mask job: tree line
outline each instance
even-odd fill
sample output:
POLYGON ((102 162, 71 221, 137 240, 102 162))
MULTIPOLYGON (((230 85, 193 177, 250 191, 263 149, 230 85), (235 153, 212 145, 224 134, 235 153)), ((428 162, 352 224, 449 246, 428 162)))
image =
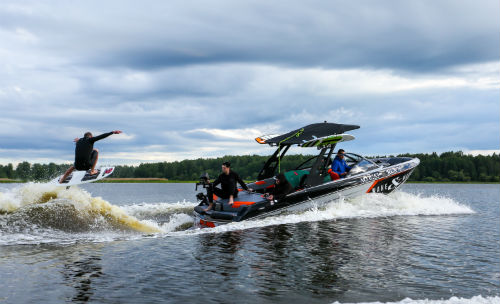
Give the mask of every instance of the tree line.
POLYGON ((405 154, 400 156, 418 157, 421 162, 416 168, 409 179, 411 181, 438 182, 452 182, 456 181, 463 182, 500 182, 500 155, 495 154, 487 156, 481 155, 474 156, 465 154, 460 151, 458 152, 446 152, 439 155, 435 152, 431 154, 405 154))
MULTIPOLYGON (((259 172, 269 156, 249 155, 242 156, 226 156, 217 158, 188 160, 170 162, 144 163, 137 166, 116 166, 112 177, 119 178, 163 178, 182 181, 197 180, 203 172, 207 172, 212 179, 221 174, 221 164, 225 161, 231 162, 231 166, 244 180, 255 180, 259 172)), ((495 154, 487 156, 480 155, 476 156, 467 155, 460 152, 447 152, 440 154, 435 153, 427 154, 403 154, 398 156, 418 157, 421 162, 410 177, 409 181, 437 182, 500 182, 500 155, 495 154)), ((46 181, 63 173, 71 165, 54 163, 44 164, 31 164, 27 161, 18 164, 15 169, 12 164, 0 165, 0 178, 5 178, 24 181, 46 181)), ((280 164, 281 170, 284 171, 293 169, 314 155, 286 155, 280 164)))

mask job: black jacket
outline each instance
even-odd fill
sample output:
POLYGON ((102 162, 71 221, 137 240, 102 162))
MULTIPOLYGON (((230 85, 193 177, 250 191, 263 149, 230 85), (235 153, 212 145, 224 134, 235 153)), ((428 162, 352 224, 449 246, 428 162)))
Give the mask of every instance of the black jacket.
POLYGON ((230 173, 227 175, 223 173, 219 175, 219 176, 213 183, 214 188, 216 185, 221 184, 221 188, 226 194, 231 195, 237 196, 238 192, 237 187, 237 182, 241 185, 243 189, 248 190, 248 188, 246 184, 240 177, 237 173, 231 170, 230 169, 230 173))
POLYGON ((97 140, 103 139, 113 134, 113 132, 108 132, 95 137, 88 138, 86 137, 81 138, 77 141, 75 149, 75 163, 82 164, 86 164, 90 162, 90 156, 93 150, 93 148, 94 142, 99 141, 97 140))
POLYGON ((285 197, 287 194, 291 193, 293 189, 290 183, 286 180, 284 182, 280 182, 280 184, 275 184, 275 187, 272 189, 271 194, 273 195, 273 199, 278 201, 285 197))

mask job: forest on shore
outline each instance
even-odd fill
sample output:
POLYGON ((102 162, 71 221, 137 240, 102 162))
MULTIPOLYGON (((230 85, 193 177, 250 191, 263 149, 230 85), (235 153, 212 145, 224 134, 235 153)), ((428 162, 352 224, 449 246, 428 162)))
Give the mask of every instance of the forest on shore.
MULTIPOLYGON (((207 172, 212 179, 220 174, 222 162, 229 161, 233 170, 239 173, 244 180, 255 180, 259 172, 269 156, 249 155, 242 156, 227 156, 216 158, 187 160, 170 162, 144 163, 137 166, 130 166, 124 165, 116 166, 112 178, 163 178, 171 180, 186 181, 198 180, 202 173, 207 172)), ((481 155, 473 156, 459 152, 453 152, 422 154, 403 154, 398 156, 418 157, 421 162, 410 177, 409 181, 422 182, 500 182, 500 155, 495 154, 487 156, 481 155)), ((44 164, 31 164, 25 161, 15 167, 11 164, 5 165, 0 165, 0 179, 7 179, 21 181, 36 181, 43 182, 62 174, 71 165, 54 163, 44 164)), ((281 162, 281 170, 292 170, 314 155, 287 155, 281 162)))

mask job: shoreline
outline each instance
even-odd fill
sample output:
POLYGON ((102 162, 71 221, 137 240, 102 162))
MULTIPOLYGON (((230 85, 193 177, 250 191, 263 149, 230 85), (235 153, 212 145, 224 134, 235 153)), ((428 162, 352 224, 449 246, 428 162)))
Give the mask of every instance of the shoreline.
POLYGON ((196 181, 187 181, 175 180, 171 180, 164 178, 105 178, 95 182, 98 183, 196 183, 196 181))
MULTIPOLYGON (((198 181, 171 180, 165 178, 107 178, 94 182, 97 183, 197 183, 198 181)), ((407 181, 404 183, 413 184, 500 184, 500 182, 487 182, 473 181, 469 182, 449 181, 436 181, 432 182, 422 181, 407 181)), ((22 183, 35 182, 33 181, 25 181, 0 178, 0 184, 5 183, 22 183)), ((251 183, 253 181, 244 181, 247 183, 251 183)))

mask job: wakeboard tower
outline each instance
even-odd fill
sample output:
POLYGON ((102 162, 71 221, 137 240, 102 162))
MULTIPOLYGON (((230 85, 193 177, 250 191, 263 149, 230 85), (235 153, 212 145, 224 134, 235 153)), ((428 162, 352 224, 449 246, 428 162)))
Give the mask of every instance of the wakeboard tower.
POLYGON ((48 183, 59 186, 72 186, 81 184, 90 183, 100 180, 111 175, 114 171, 114 167, 101 167, 95 170, 99 173, 91 175, 89 170, 84 171, 80 171, 74 170, 65 180, 60 183, 59 182, 63 175, 62 174, 48 183))
MULTIPOLYGON (((280 135, 274 135, 262 136, 255 139, 258 143, 278 147, 273 155, 268 159, 259 173, 256 181, 247 185, 255 192, 246 192, 239 188, 239 194, 234 200, 233 206, 228 204, 228 199, 215 198, 213 210, 204 211, 208 205, 208 198, 203 192, 197 194, 199 205, 194 208, 194 226, 199 227, 215 227, 219 225, 251 219, 265 217, 285 212, 291 212, 308 209, 314 206, 320 207, 337 200, 359 196, 365 193, 382 193, 387 194, 399 188, 409 177, 419 162, 419 158, 403 157, 375 158, 369 159, 353 153, 345 153, 345 159, 351 169, 344 179, 329 173, 334 156, 334 149, 338 143, 355 139, 353 135, 344 133, 359 128, 359 126, 324 122, 308 125, 302 128, 280 135), (319 151, 318 155, 312 157, 293 170, 282 172, 291 185, 294 190, 279 201, 269 201, 264 193, 274 186, 275 177, 280 171, 280 164, 281 160, 292 146, 307 148, 316 147, 319 151)), ((206 174, 201 177, 196 189, 200 184, 204 188, 212 187, 206 174)))

